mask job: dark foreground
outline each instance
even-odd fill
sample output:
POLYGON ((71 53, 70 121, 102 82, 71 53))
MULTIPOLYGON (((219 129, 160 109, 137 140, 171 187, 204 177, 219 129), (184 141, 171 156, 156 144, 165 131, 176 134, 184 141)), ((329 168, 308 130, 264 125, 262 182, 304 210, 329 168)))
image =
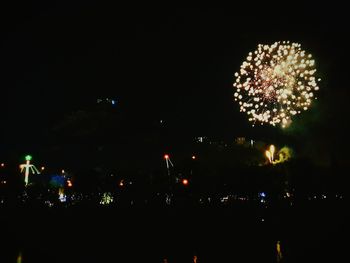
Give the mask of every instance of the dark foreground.
POLYGON ((276 243, 280 240, 283 258, 281 262, 344 262, 347 257, 349 229, 346 213, 347 207, 344 201, 324 202, 297 204, 290 208, 272 207, 262 210, 247 206, 212 208, 174 208, 150 209, 141 208, 59 209, 19 209, 15 211, 8 209, 0 211, 1 237, 0 262, 46 263, 87 262, 277 262, 276 243), (23 261, 17 259, 21 252, 23 261))

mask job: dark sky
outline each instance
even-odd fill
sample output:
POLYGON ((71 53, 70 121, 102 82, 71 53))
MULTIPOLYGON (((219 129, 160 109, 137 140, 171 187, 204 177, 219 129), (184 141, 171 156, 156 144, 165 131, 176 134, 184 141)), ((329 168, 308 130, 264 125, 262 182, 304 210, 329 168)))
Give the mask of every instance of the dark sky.
MULTIPOLYGON (((5 149, 19 144, 25 145, 28 137, 40 144, 40 138, 68 114, 94 103, 98 97, 116 97, 126 115, 135 119, 167 119, 179 130, 205 131, 223 135, 243 133, 257 135, 280 132, 270 128, 252 130, 232 99, 232 90, 233 75, 249 51, 254 50, 258 43, 271 43, 281 40, 288 40, 301 43, 302 47, 314 55, 322 80, 317 111, 306 114, 305 120, 313 119, 312 114, 325 116, 318 117, 330 137, 337 137, 338 131, 345 136, 344 125, 348 120, 348 70, 346 63, 349 30, 343 16, 330 19, 320 13, 318 17, 281 13, 277 16, 264 13, 256 14, 239 11, 239 7, 222 9, 158 9, 149 7, 127 8, 90 3, 81 5, 29 6, 13 6, 2 10, 0 53, 2 100, 1 106, 2 126, 2 139, 0 143, 5 149)), ((320 135, 321 130, 309 131, 308 136, 320 135)))

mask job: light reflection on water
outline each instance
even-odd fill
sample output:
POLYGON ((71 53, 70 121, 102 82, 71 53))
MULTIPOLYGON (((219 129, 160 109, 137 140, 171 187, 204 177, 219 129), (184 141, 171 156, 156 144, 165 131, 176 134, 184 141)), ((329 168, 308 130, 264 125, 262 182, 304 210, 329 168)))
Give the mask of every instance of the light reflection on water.
POLYGON ((280 241, 277 241, 276 246, 277 262, 277 263, 281 262, 282 258, 282 254, 281 243, 280 241))
POLYGON ((19 263, 22 263, 22 254, 20 251, 17 257, 17 261, 15 262, 19 263))
MULTIPOLYGON (((195 263, 198 263, 198 258, 195 254, 193 257, 193 261, 191 262, 195 263)), ((163 261, 163 263, 170 263, 167 258, 164 258, 163 261)))
MULTIPOLYGON (((212 260, 215 259, 222 261, 221 259, 226 260, 235 259, 238 255, 242 254, 241 248, 239 248, 229 242, 228 243, 224 240, 217 240, 216 242, 220 243, 224 242, 229 245, 219 250, 215 250, 215 247, 208 247, 203 250, 199 254, 187 246, 182 248, 182 243, 178 246, 174 247, 172 251, 166 251, 157 246, 153 255, 143 255, 143 259, 147 262, 178 263, 217 262, 212 260), (206 254, 207 249, 211 250, 214 249, 214 258, 212 253, 206 254), (159 257, 163 253, 164 256, 157 259, 157 253, 159 257)), ((87 250, 81 254, 79 253, 83 251, 74 251, 72 255, 68 252, 70 249, 53 252, 58 248, 54 248, 49 245, 49 247, 45 247, 43 253, 32 247, 29 251, 27 247, 25 250, 17 250, 15 263, 37 263, 46 262, 45 259, 49 258, 54 259, 51 263, 58 262, 76 262, 76 255, 79 254, 84 260, 88 258, 89 251, 87 250)), ((273 262, 279 263, 284 262, 285 258, 282 255, 282 245, 281 241, 277 240, 273 243, 276 245, 266 248, 266 247, 262 250, 269 251, 273 256, 269 261, 265 261, 266 257, 259 257, 262 262, 273 262)), ((110 260, 120 258, 118 257, 126 255, 121 255, 119 250, 112 252, 109 247, 104 250, 98 249, 94 255, 98 254, 101 258, 110 260), (110 252, 112 254, 105 254, 110 252)), ((249 249, 244 253, 248 252, 248 254, 257 254, 261 253, 257 247, 252 247, 248 245, 249 249)), ((249 260, 250 256, 246 254, 246 259, 249 260)), ((134 247, 135 251, 137 251, 139 247, 134 247)), ((129 261, 132 262, 139 262, 137 261, 129 261)), ((241 261, 244 262, 249 262, 247 261, 241 261)))
POLYGON ((335 257, 340 258, 346 249, 339 250, 339 246, 347 245, 333 241, 345 236, 342 228, 337 225, 339 218, 333 215, 343 213, 344 207, 335 209, 332 203, 332 209, 322 206, 314 208, 307 206, 271 216, 267 213, 263 215, 265 221, 261 222, 261 214, 254 214, 242 208, 226 210, 177 211, 169 210, 150 213, 137 212, 128 214, 121 210, 114 213, 105 212, 99 213, 97 219, 90 219, 94 213, 87 211, 81 211, 77 213, 60 211, 50 214, 38 214, 27 212, 23 212, 13 215, 9 213, 3 213, 0 217, 0 224, 7 227, 2 229, 1 239, 6 241, 5 246, 0 247, 0 263, 14 262, 21 263, 37 263, 46 262, 50 258, 50 263, 91 262, 147 262, 168 263, 241 262, 279 263, 286 262, 316 262, 314 258, 335 257), (23 231, 22 224, 25 217, 26 224, 30 226, 23 231), (141 260, 131 259, 130 256, 141 257, 141 260), (129 256, 129 261, 121 260, 129 256))

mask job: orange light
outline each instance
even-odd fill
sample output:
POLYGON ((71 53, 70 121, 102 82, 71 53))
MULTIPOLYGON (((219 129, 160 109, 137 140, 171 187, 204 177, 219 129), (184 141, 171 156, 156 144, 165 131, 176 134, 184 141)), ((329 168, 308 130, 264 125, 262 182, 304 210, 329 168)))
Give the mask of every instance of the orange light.
POLYGON ((188 185, 188 180, 187 179, 183 179, 182 182, 183 185, 188 185))
POLYGON ((192 159, 195 160, 196 158, 195 154, 194 156, 193 154, 192 159))
POLYGON ((72 187, 72 182, 69 180, 67 180, 67 183, 68 187, 72 187))
POLYGON ((165 154, 164 157, 164 159, 169 159, 169 155, 167 154, 165 154))

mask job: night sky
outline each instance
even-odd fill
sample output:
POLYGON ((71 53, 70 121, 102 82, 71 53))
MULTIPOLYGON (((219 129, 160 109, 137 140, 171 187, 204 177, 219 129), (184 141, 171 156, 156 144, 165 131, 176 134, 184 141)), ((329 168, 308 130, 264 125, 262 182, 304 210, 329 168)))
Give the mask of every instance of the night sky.
POLYGON ((307 144, 341 154, 347 154, 347 123, 349 119, 348 94, 349 96, 347 59, 349 30, 343 16, 330 19, 325 16, 314 17, 281 14, 274 16, 241 12, 239 8, 213 9, 158 9, 149 7, 127 8, 94 4, 77 5, 33 6, 10 7, 1 11, 1 42, 0 54, 2 99, 1 104, 2 122, 1 129, 0 154, 4 155, 13 148, 22 151, 40 150, 49 140, 54 126, 75 111, 87 108, 96 103, 97 98, 104 97, 116 98, 123 117, 136 124, 131 126, 141 134, 147 125, 163 119, 170 126, 173 138, 180 134, 221 136, 227 138, 241 135, 271 140, 281 138, 307 144), (239 112, 238 106, 233 100, 233 76, 248 53, 254 50, 259 43, 270 44, 281 39, 302 43, 302 48, 314 55, 319 75, 322 79, 318 101, 312 109, 296 118, 294 127, 287 131, 269 127, 251 128, 245 116, 239 112))

